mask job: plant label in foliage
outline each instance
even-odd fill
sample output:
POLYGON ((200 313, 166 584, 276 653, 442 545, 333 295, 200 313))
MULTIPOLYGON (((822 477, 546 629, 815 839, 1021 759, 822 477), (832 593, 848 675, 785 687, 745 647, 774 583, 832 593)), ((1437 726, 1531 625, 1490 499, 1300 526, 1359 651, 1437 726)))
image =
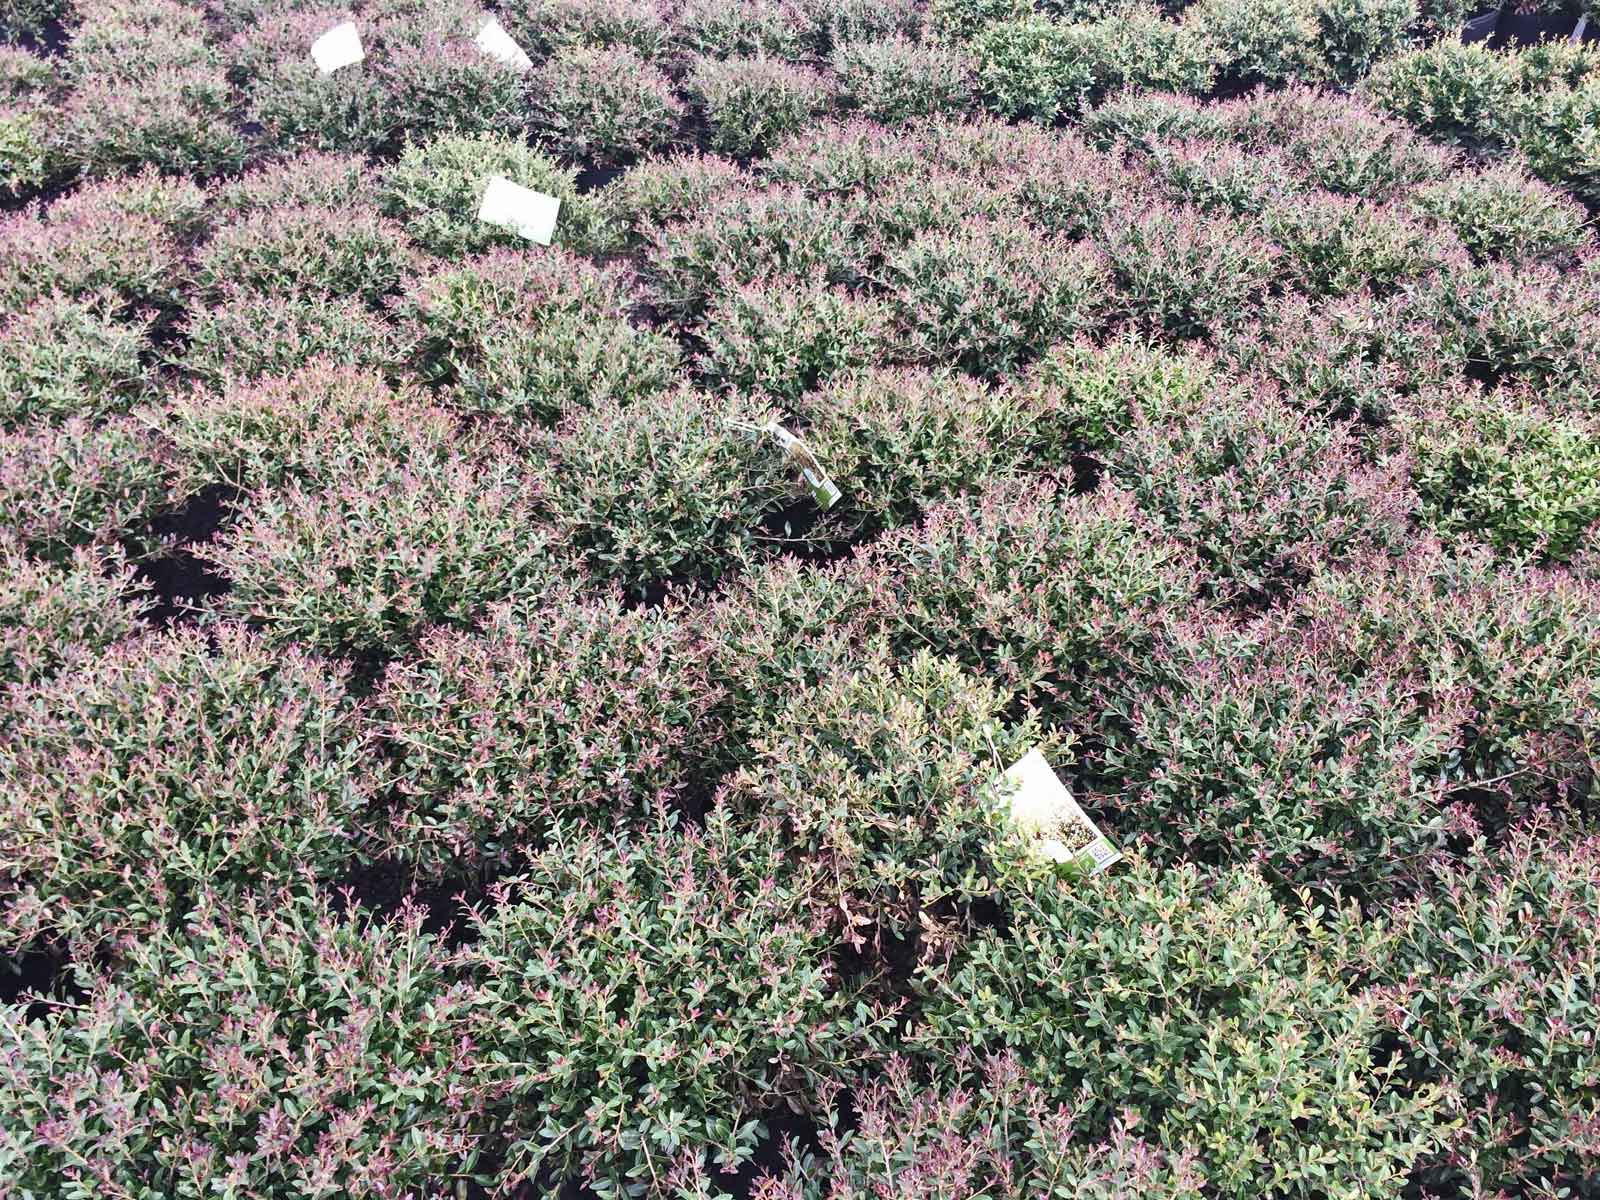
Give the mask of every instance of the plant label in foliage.
POLYGON ((311 55, 320 72, 326 76, 343 67, 361 62, 365 57, 358 28, 353 21, 346 21, 330 29, 315 40, 311 47, 311 55))
POLYGON ((1016 827, 1033 840, 1039 856, 1058 863, 1075 863, 1091 875, 1098 874, 1119 860, 1123 856, 1084 812, 1055 774, 1042 754, 1035 747, 1002 775, 1002 785, 1011 796, 1011 817, 1016 827))
POLYGON ((773 421, 767 427, 784 452, 786 459, 800 474, 819 508, 824 511, 831 509, 841 497, 841 492, 803 441, 773 421))
POLYGON ((494 177, 488 182, 479 213, 480 220, 504 227, 540 245, 549 245, 553 236, 560 203, 559 199, 519 185, 503 177, 494 177))
POLYGON ((532 65, 531 59, 496 18, 490 17, 475 38, 475 44, 483 54, 518 71, 528 71, 532 65))

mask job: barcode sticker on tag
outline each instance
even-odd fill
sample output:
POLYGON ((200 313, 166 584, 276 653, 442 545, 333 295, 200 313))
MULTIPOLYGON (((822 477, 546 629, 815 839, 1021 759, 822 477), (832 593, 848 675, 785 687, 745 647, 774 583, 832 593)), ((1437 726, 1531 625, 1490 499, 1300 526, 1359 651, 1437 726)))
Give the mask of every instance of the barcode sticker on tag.
POLYGON ((1091 875, 1098 874, 1119 860, 1123 856, 1081 808, 1036 747, 1004 772, 1001 783, 1010 795, 1012 820, 1018 829, 1035 840, 1036 851, 1040 856, 1059 863, 1076 862, 1091 875))
POLYGON ((312 42, 310 53, 321 74, 328 75, 342 67, 361 62, 365 57, 358 28, 353 21, 347 21, 333 27, 312 42))
POLYGON ((528 71, 532 65, 532 60, 504 27, 497 18, 490 17, 475 38, 475 44, 485 55, 519 71, 528 71))
POLYGON ((494 177, 489 181, 484 194, 479 214, 480 220, 507 228, 538 244, 549 245, 553 236, 560 204, 559 199, 519 185, 503 177, 494 177))

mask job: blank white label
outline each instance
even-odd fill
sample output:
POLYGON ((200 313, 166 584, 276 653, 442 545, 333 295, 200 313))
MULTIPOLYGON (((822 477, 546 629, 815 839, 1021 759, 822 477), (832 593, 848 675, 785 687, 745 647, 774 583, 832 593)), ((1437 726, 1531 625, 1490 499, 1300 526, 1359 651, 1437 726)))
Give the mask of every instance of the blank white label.
POLYGON ((560 203, 559 199, 519 185, 503 177, 490 178, 484 194, 479 214, 480 220, 507 228, 538 244, 549 245, 553 236, 560 203))
POLYGON ((365 57, 358 29, 354 22, 347 21, 332 28, 315 40, 311 47, 311 56, 322 74, 327 75, 342 67, 361 62, 365 57))
POLYGON ((475 44, 485 55, 519 71, 525 71, 531 68, 532 62, 530 58, 496 18, 490 17, 475 38, 475 44))
POLYGON ((1060 781, 1036 747, 1003 774, 1003 785, 1011 795, 1011 817, 1018 829, 1035 839, 1037 854, 1056 862, 1078 861, 1093 876, 1121 859, 1121 853, 1099 830, 1060 781))

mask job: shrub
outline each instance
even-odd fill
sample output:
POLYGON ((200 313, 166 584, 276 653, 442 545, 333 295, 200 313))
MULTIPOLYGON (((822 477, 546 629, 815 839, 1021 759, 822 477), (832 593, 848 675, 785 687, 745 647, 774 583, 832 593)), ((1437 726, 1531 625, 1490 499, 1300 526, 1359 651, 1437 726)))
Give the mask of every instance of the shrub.
POLYGON ((278 490, 260 486, 246 493, 237 519, 214 541, 197 548, 197 555, 220 570, 231 584, 218 610, 258 626, 274 644, 292 640, 335 653, 394 654, 431 624, 467 625, 488 603, 537 597, 562 570, 559 547, 540 517, 529 481, 507 453, 442 451, 414 455, 409 462, 376 457, 344 465, 324 484, 291 481, 278 490))
POLYGON ((1184 544, 1192 547, 1210 567, 1216 591, 1224 597, 1271 597, 1302 582, 1310 573, 1371 548, 1399 549, 1415 502, 1400 465, 1366 466, 1349 431, 1301 413, 1270 393, 1232 393, 1217 387, 1191 411, 1142 417, 1107 458, 1108 473, 1184 544))
POLYGON ((1097 82, 1094 64, 1083 51, 1087 37, 1080 28, 1031 15, 985 25, 977 34, 972 44, 978 92, 986 106, 1006 119, 1028 120, 1049 126, 1061 117, 1074 115, 1084 107, 1097 82))
POLYGON ((357 299, 332 297, 310 292, 282 292, 268 300, 259 292, 224 283, 216 301, 193 311, 183 326, 187 344, 180 363, 190 376, 218 387, 231 381, 289 375, 313 359, 359 367, 381 374, 399 361, 401 354, 394 329, 357 299))
POLYGON ((35 213, 0 214, 0 240, 7 252, 0 260, 0 314, 18 315, 53 294, 80 301, 109 291, 129 306, 175 307, 185 275, 177 246, 161 222, 149 216, 121 211, 97 195, 92 201, 58 214, 61 200, 42 216, 35 213))
POLYGON ((980 222, 959 233, 931 232, 920 236, 888 258, 885 274, 907 353, 923 361, 954 366, 988 377, 1001 377, 1051 343, 1095 329, 1105 308, 1112 277, 1104 254, 1094 247, 1062 236, 1044 237, 1018 222, 980 222))
POLYGON ((1582 207, 1553 187, 1533 179, 1517 164, 1490 164, 1421 186, 1412 197, 1417 208, 1454 231, 1477 260, 1501 258, 1515 262, 1532 259, 1565 257, 1586 244, 1586 214, 1582 207))
POLYGON ((619 593, 591 599, 559 590, 534 606, 495 606, 479 631, 438 630, 424 638, 417 657, 391 665, 377 689, 374 712, 382 735, 394 746, 400 802, 393 810, 387 835, 397 856, 431 875, 515 861, 516 851, 540 845, 559 819, 631 824, 661 804, 694 799, 685 795, 699 762, 709 755, 706 717, 722 696, 705 676, 706 647, 675 610, 625 610, 619 593))
POLYGON ((82 975, 82 1004, 55 1006, 50 1021, 24 1021, 22 1008, 7 1008, 0 1031, 5 1050, 0 1145, 17 1166, 11 1182, 25 1194, 45 1195, 60 1189, 103 1188, 125 1195, 184 1195, 224 1186, 272 1200, 323 1192, 365 1198, 422 1193, 442 1177, 471 1174, 479 1152, 458 1082, 478 1066, 459 1036, 462 998, 446 955, 422 929, 424 910, 408 907, 392 923, 339 915, 326 899, 273 894, 239 901, 208 893, 183 936, 160 934, 130 948, 127 963, 114 975, 82 975))
POLYGON ((1338 888, 1379 903, 1415 885, 1427 864, 1441 855, 1447 834, 1461 831, 1448 806, 1449 788, 1439 768, 1455 754, 1465 706, 1459 693, 1432 693, 1425 675, 1415 670, 1357 669, 1336 637, 1270 618, 1244 628, 1196 623, 1175 629, 1127 678, 1102 691, 1103 756, 1090 765, 1110 790, 1122 833, 1138 832, 1150 859, 1170 865, 1187 861, 1251 864, 1282 887, 1338 888))
POLYGON ((1495 149, 1509 141, 1517 91, 1516 71, 1511 57, 1490 50, 1480 43, 1464 44, 1445 38, 1424 48, 1403 52, 1377 65, 1364 86, 1367 96, 1381 109, 1448 144, 1495 149))
POLYGON ((1122 158, 1098 152, 1066 133, 1039 134, 1039 146, 1026 146, 1025 161, 1016 168, 1010 187, 1002 195, 1003 200, 1020 205, 1027 219, 1049 232, 1079 238, 1091 237, 1118 205, 1120 192, 1134 176, 1122 158))
POLYGON ((1083 28, 1088 36, 1085 50, 1096 62, 1096 97, 1127 88, 1151 89, 1156 91, 1203 94, 1213 89, 1217 78, 1210 45, 1186 26, 1167 20, 1158 6, 1148 3, 1119 3, 1108 4, 1106 13, 1083 28))
POLYGON ((832 61, 845 102, 868 117, 888 125, 916 118, 959 112, 967 108, 972 100, 973 82, 970 65, 961 53, 947 48, 915 42, 902 35, 881 41, 851 41, 836 47, 832 61))
POLYGON ((679 348, 665 336, 638 330, 627 321, 634 295, 632 276, 621 267, 599 267, 554 248, 535 255, 501 249, 460 265, 446 267, 414 282, 397 307, 422 380, 441 386, 452 403, 473 411, 551 419, 575 407, 588 407, 605 400, 625 402, 666 388, 675 376, 679 348))
POLYGON ((1107 489, 1081 497, 1067 497, 1053 483, 1019 482, 994 485, 980 494, 934 506, 919 526, 899 530, 876 541, 848 582, 868 600, 863 619, 886 634, 897 652, 909 654, 925 646, 1056 714, 1082 716, 1088 680, 1121 673, 1150 651, 1161 625, 1197 602, 1200 578, 1193 559, 1123 494, 1107 489))
MULTIPOLYGON (((928 973, 923 1024, 915 1036, 923 1051, 949 1065, 952 1045, 967 1045, 980 1055, 1010 1048, 1051 1103, 1067 1105, 1091 1128, 1104 1128, 1120 1112, 1167 1152, 1190 1156, 1211 1190, 1238 1197, 1360 1197, 1402 1184, 1417 1158, 1437 1146, 1444 1123, 1435 1088, 1408 1092, 1386 1085, 1380 1012, 1352 981, 1378 939, 1350 910, 1288 909, 1251 873, 1238 871, 1208 880, 1190 866, 1164 872, 1136 865, 1089 886, 1051 880, 1017 896, 1008 930, 979 937, 948 968, 928 973)), ((971 1060, 956 1058, 957 1083, 976 1086, 971 1060)))
POLYGON ((1570 188, 1576 195, 1592 203, 1600 200, 1600 149, 1595 145, 1594 130, 1600 122, 1600 75, 1574 87, 1534 91, 1520 106, 1516 115, 1515 145, 1534 173, 1546 181, 1570 188))
POLYGON ((781 819, 789 852, 827 864, 826 876, 815 881, 816 896, 842 937, 857 947, 889 937, 935 941, 970 920, 965 911, 974 899, 993 897, 997 870, 1012 860, 1007 850, 1009 804, 994 781, 1002 770, 1041 740, 1059 763, 1069 757, 1061 742, 1044 740, 1032 715, 1014 724, 1003 719, 1009 696, 945 660, 921 651, 898 666, 876 654, 792 697, 771 727, 756 737, 754 761, 726 784, 725 801, 733 810, 781 819))
POLYGON ((709 144, 712 150, 738 159, 762 154, 779 138, 805 126, 829 102, 828 87, 822 75, 811 69, 775 59, 757 57, 720 60, 705 57, 696 61, 686 85, 710 125, 709 144))
POLYGON ((264 143, 285 151, 317 150, 366 153, 391 149, 396 127, 386 93, 375 73, 378 45, 366 46, 368 59, 323 76, 310 58, 309 47, 316 38, 349 16, 338 8, 286 6, 280 9, 251 13, 251 24, 228 44, 226 54, 242 82, 247 118, 261 126, 264 143))
POLYGON ((1324 68, 1318 53, 1319 22, 1317 8, 1308 0, 1199 0, 1184 12, 1184 23, 1213 47, 1216 61, 1223 74, 1239 81, 1275 83, 1316 77, 1324 68))
POLYGON ((821 4, 796 3, 791 0, 682 0, 674 16, 675 40, 684 51, 713 60, 758 56, 797 61, 813 57, 822 50, 825 31, 819 19, 825 10, 821 4))
POLYGON ((1376 298, 1366 290, 1331 299, 1289 294, 1266 308, 1259 322, 1225 331, 1218 349, 1232 369, 1257 385, 1278 391, 1296 409, 1337 419, 1358 418, 1370 424, 1389 420, 1407 395, 1455 376, 1465 367, 1465 355, 1401 297, 1376 298))
POLYGON ((1284 251, 1279 273, 1289 284, 1311 295, 1343 295, 1365 288, 1381 296, 1404 283, 1462 259, 1459 243, 1446 231, 1424 224, 1399 205, 1378 206, 1367 200, 1328 193, 1313 193, 1276 200, 1263 212, 1262 229, 1284 251))
POLYGON ((250 887, 292 883, 306 874, 327 877, 364 852, 360 824, 373 798, 373 744, 348 701, 342 673, 293 649, 274 647, 255 635, 221 626, 211 636, 181 629, 116 644, 64 675, 0 695, 14 751, 0 760, 3 832, 9 869, 0 884, 8 943, 15 948, 38 936, 110 945, 178 920, 205 893, 231 900, 250 887))
POLYGON ((44 114, 36 110, 17 107, 0 101, 0 200, 23 195, 43 186, 61 169, 54 150, 47 141, 44 114))
POLYGON ((1366 77, 1376 65, 1409 45, 1411 30, 1418 20, 1418 0, 1318 0, 1316 8, 1318 57, 1335 79, 1349 84, 1366 77))
POLYGON ((411 145, 386 172, 383 183, 384 214, 400 222, 422 249, 444 258, 458 258, 500 246, 528 247, 527 241, 512 231, 477 219, 483 192, 490 178, 500 175, 518 184, 559 198, 562 203, 553 242, 582 251, 601 247, 613 236, 594 202, 576 194, 575 173, 563 169, 544 156, 515 141, 486 135, 474 137, 452 135, 440 137, 425 145, 411 145))
POLYGON ((1600 927, 1600 845, 1594 837, 1542 820, 1516 829, 1498 846, 1479 840, 1465 862, 1442 864, 1432 887, 1395 914, 1399 935, 1381 1001, 1402 1044, 1411 1078, 1449 1087, 1466 1120, 1447 1148, 1424 1164, 1423 1180, 1447 1188, 1557 1195, 1570 1187, 1578 1195, 1600 1166, 1592 1128, 1600 1116, 1594 1044, 1597 932, 1600 927))
POLYGON ((1084 130, 1094 144, 1108 150, 1120 146, 1140 146, 1157 140, 1218 139, 1228 135, 1228 122, 1221 107, 1205 105, 1188 96, 1130 89, 1116 94, 1084 115, 1084 130))
POLYGON ((628 233, 630 243, 639 243, 648 229, 690 217, 721 195, 740 186, 743 176, 736 165, 725 159, 689 151, 663 157, 649 157, 634 165, 606 187, 601 194, 601 207, 608 217, 628 233))
POLYGON ((1028 0, 930 0, 927 11, 927 18, 932 29, 944 35, 948 40, 958 43, 968 41, 992 24, 1013 21, 1023 18, 1034 10, 1034 5, 1028 0))
POLYGON ((1222 325, 1242 319, 1265 300, 1279 270, 1280 249, 1226 214, 1205 214, 1188 207, 1175 207, 1158 201, 1112 214, 1098 239, 1109 260, 1116 285, 1116 307, 1142 327, 1178 338, 1203 337, 1214 323, 1222 325))
POLYGON ((148 167, 113 180, 87 183, 52 203, 47 211, 51 223, 108 223, 129 217, 152 220, 169 236, 186 246, 208 229, 207 192, 191 180, 163 175, 148 167))
POLYGON ((1242 215, 1257 215, 1277 201, 1293 210, 1303 189, 1294 180, 1282 153, 1275 150, 1255 151, 1225 142, 1201 139, 1169 141, 1151 138, 1142 146, 1146 153, 1143 164, 1159 182, 1166 198, 1176 203, 1191 205, 1202 210, 1221 210, 1242 215))
POLYGON ((74 415, 97 416, 124 409, 142 394, 149 380, 140 356, 148 347, 146 321, 118 322, 107 312, 117 307, 113 298, 68 299, 57 294, 7 320, 0 318, 0 425, 15 426, 37 419, 52 420, 74 415))
POLYGON ((91 543, 106 545, 121 538, 133 537, 163 503, 170 456, 155 436, 134 418, 119 418, 97 425, 82 417, 70 417, 54 427, 35 425, 13 432, 0 432, 0 510, 7 514, 8 527, 29 550, 47 560, 65 563, 74 548, 91 543))
POLYGON ((1442 177, 1451 164, 1451 154, 1423 140, 1403 125, 1329 93, 1293 90, 1259 96, 1236 116, 1236 133, 1254 149, 1282 147, 1300 175, 1310 184, 1336 193, 1378 200, 1391 199, 1416 184, 1442 177))
POLYGON ((65 0, 7 0, 0 10, 0 35, 7 41, 24 35, 34 39, 40 38, 51 21, 60 19, 68 15, 65 0))
POLYGON ((416 259, 399 225, 368 210, 304 207, 261 210, 221 229, 199 250, 196 275, 199 285, 215 296, 234 288, 264 296, 288 295, 359 299, 375 306, 396 290, 416 259))
POLYGON ((1561 561, 1575 553, 1588 527, 1600 518, 1600 423, 1595 418, 1560 412, 1530 395, 1502 388, 1490 392, 1463 386, 1418 409, 1406 422, 1406 445, 1414 461, 1413 476, 1424 503, 1423 518, 1440 533, 1478 538, 1503 551, 1535 553, 1561 561))
POLYGON ((246 158, 245 143, 231 122, 232 90, 222 69, 208 66, 177 67, 161 66, 149 74, 130 77, 111 72, 95 72, 84 77, 60 107, 51 134, 66 167, 91 175, 111 175, 145 163, 167 172, 212 176, 240 169, 246 158))
POLYGON ((535 99, 535 124, 546 143, 569 159, 591 162, 611 162, 659 149, 672 139, 685 111, 666 75, 628 48, 574 47, 561 50, 532 75, 531 89, 535 99))
POLYGON ((86 547, 74 553, 65 566, 36 562, 10 533, 0 534, 0 692, 12 685, 27 685, 54 675, 63 665, 138 632, 143 627, 136 608, 123 600, 134 586, 135 573, 118 552, 86 547))
POLYGON ((671 37, 668 7, 656 0, 530 0, 507 8, 499 14, 509 31, 530 56, 541 60, 564 48, 578 46, 630 48, 649 62, 660 58, 671 37))
POLYGON ((850 43, 888 40, 902 36, 909 37, 919 34, 923 21, 922 5, 916 0, 821 0, 822 15, 826 17, 826 40, 835 48, 850 43))
POLYGON ((889 352, 891 314, 887 303, 818 281, 780 278, 731 288, 714 299, 695 335, 707 347, 698 365, 703 378, 713 386, 759 392, 781 402, 790 401, 840 373, 871 366, 889 352))
POLYGON ((798 188, 782 187, 759 191, 741 189, 714 197, 691 218, 647 231, 643 271, 653 303, 666 314, 684 321, 700 316, 716 296, 731 288, 775 277, 818 278, 831 283, 853 283, 865 267, 848 237, 843 217, 836 204, 809 198, 798 188))
POLYGON ((880 1074, 828 1108, 828 1126, 820 1133, 821 1155, 800 1157, 791 1145, 784 1175, 757 1178, 755 1200, 862 1200, 890 1193, 912 1200, 974 1194, 1005 1200, 1044 1195, 1067 1179, 1076 1200, 1105 1200, 1135 1194, 1158 1200, 1200 1200, 1202 1178, 1188 1153, 1170 1155, 1136 1137, 1120 1122, 1113 1123, 1106 1142, 1086 1139, 1073 1109, 1053 1103, 1042 1089, 1028 1081, 1014 1056, 997 1055, 976 1064, 968 1050, 958 1048, 963 1074, 978 1082, 971 1088, 942 1089, 922 1083, 906 1058, 889 1058, 880 1074))
POLYGON ((718 808, 699 830, 676 831, 668 821, 604 836, 567 825, 506 891, 505 903, 476 922, 477 940, 464 952, 477 978, 469 1033, 487 1064, 478 1077, 489 1108, 511 1141, 503 1184, 539 1177, 580 1177, 607 1194, 670 1195, 674 1182, 712 1170, 734 1172, 750 1161, 777 1105, 803 1106, 823 1081, 847 1078, 872 1052, 887 1023, 835 980, 828 956, 834 941, 809 894, 818 871, 794 860, 773 821, 738 822, 718 808))
POLYGON ((647 405, 624 406, 612 401, 570 414, 557 429, 539 438, 534 456, 544 502, 563 537, 584 553, 592 571, 640 595, 669 578, 713 580, 736 566, 756 545, 764 516, 799 491, 799 478, 790 476, 774 443, 751 430, 764 423, 765 413, 749 402, 715 402, 687 390, 664 393, 647 405))
POLYGON ((334 210, 365 210, 376 207, 379 198, 378 175, 365 159, 360 156, 307 150, 289 159, 268 163, 213 188, 210 198, 211 209, 220 224, 237 221, 263 209, 313 207, 334 210))

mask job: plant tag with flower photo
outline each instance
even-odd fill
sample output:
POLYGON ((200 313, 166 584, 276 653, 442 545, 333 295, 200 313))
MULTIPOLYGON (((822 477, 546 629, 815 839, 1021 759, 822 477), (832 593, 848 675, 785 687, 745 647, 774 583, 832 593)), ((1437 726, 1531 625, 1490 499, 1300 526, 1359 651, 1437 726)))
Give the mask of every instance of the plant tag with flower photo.
POLYGON ((1011 818, 1016 827, 1035 841, 1037 855, 1057 863, 1076 863, 1092 877, 1120 860, 1123 855, 1087 816, 1036 747, 1004 772, 1001 783, 1011 796, 1011 818))
POLYGON ((497 19, 491 16, 474 39, 476 45, 482 53, 518 71, 528 71, 532 66, 532 60, 497 19))
POLYGON ((559 199, 519 185, 503 177, 490 178, 485 191, 479 213, 480 220, 507 228, 540 245, 549 245, 553 236, 560 204, 559 199))
POLYGON ((312 43, 310 53, 320 72, 326 76, 343 67, 361 62, 365 56, 358 28, 353 21, 346 21, 328 30, 312 43))
POLYGON ((783 450, 790 465, 798 470, 819 508, 824 511, 830 510, 841 498, 841 492, 802 440, 775 422, 769 422, 766 427, 783 450))

